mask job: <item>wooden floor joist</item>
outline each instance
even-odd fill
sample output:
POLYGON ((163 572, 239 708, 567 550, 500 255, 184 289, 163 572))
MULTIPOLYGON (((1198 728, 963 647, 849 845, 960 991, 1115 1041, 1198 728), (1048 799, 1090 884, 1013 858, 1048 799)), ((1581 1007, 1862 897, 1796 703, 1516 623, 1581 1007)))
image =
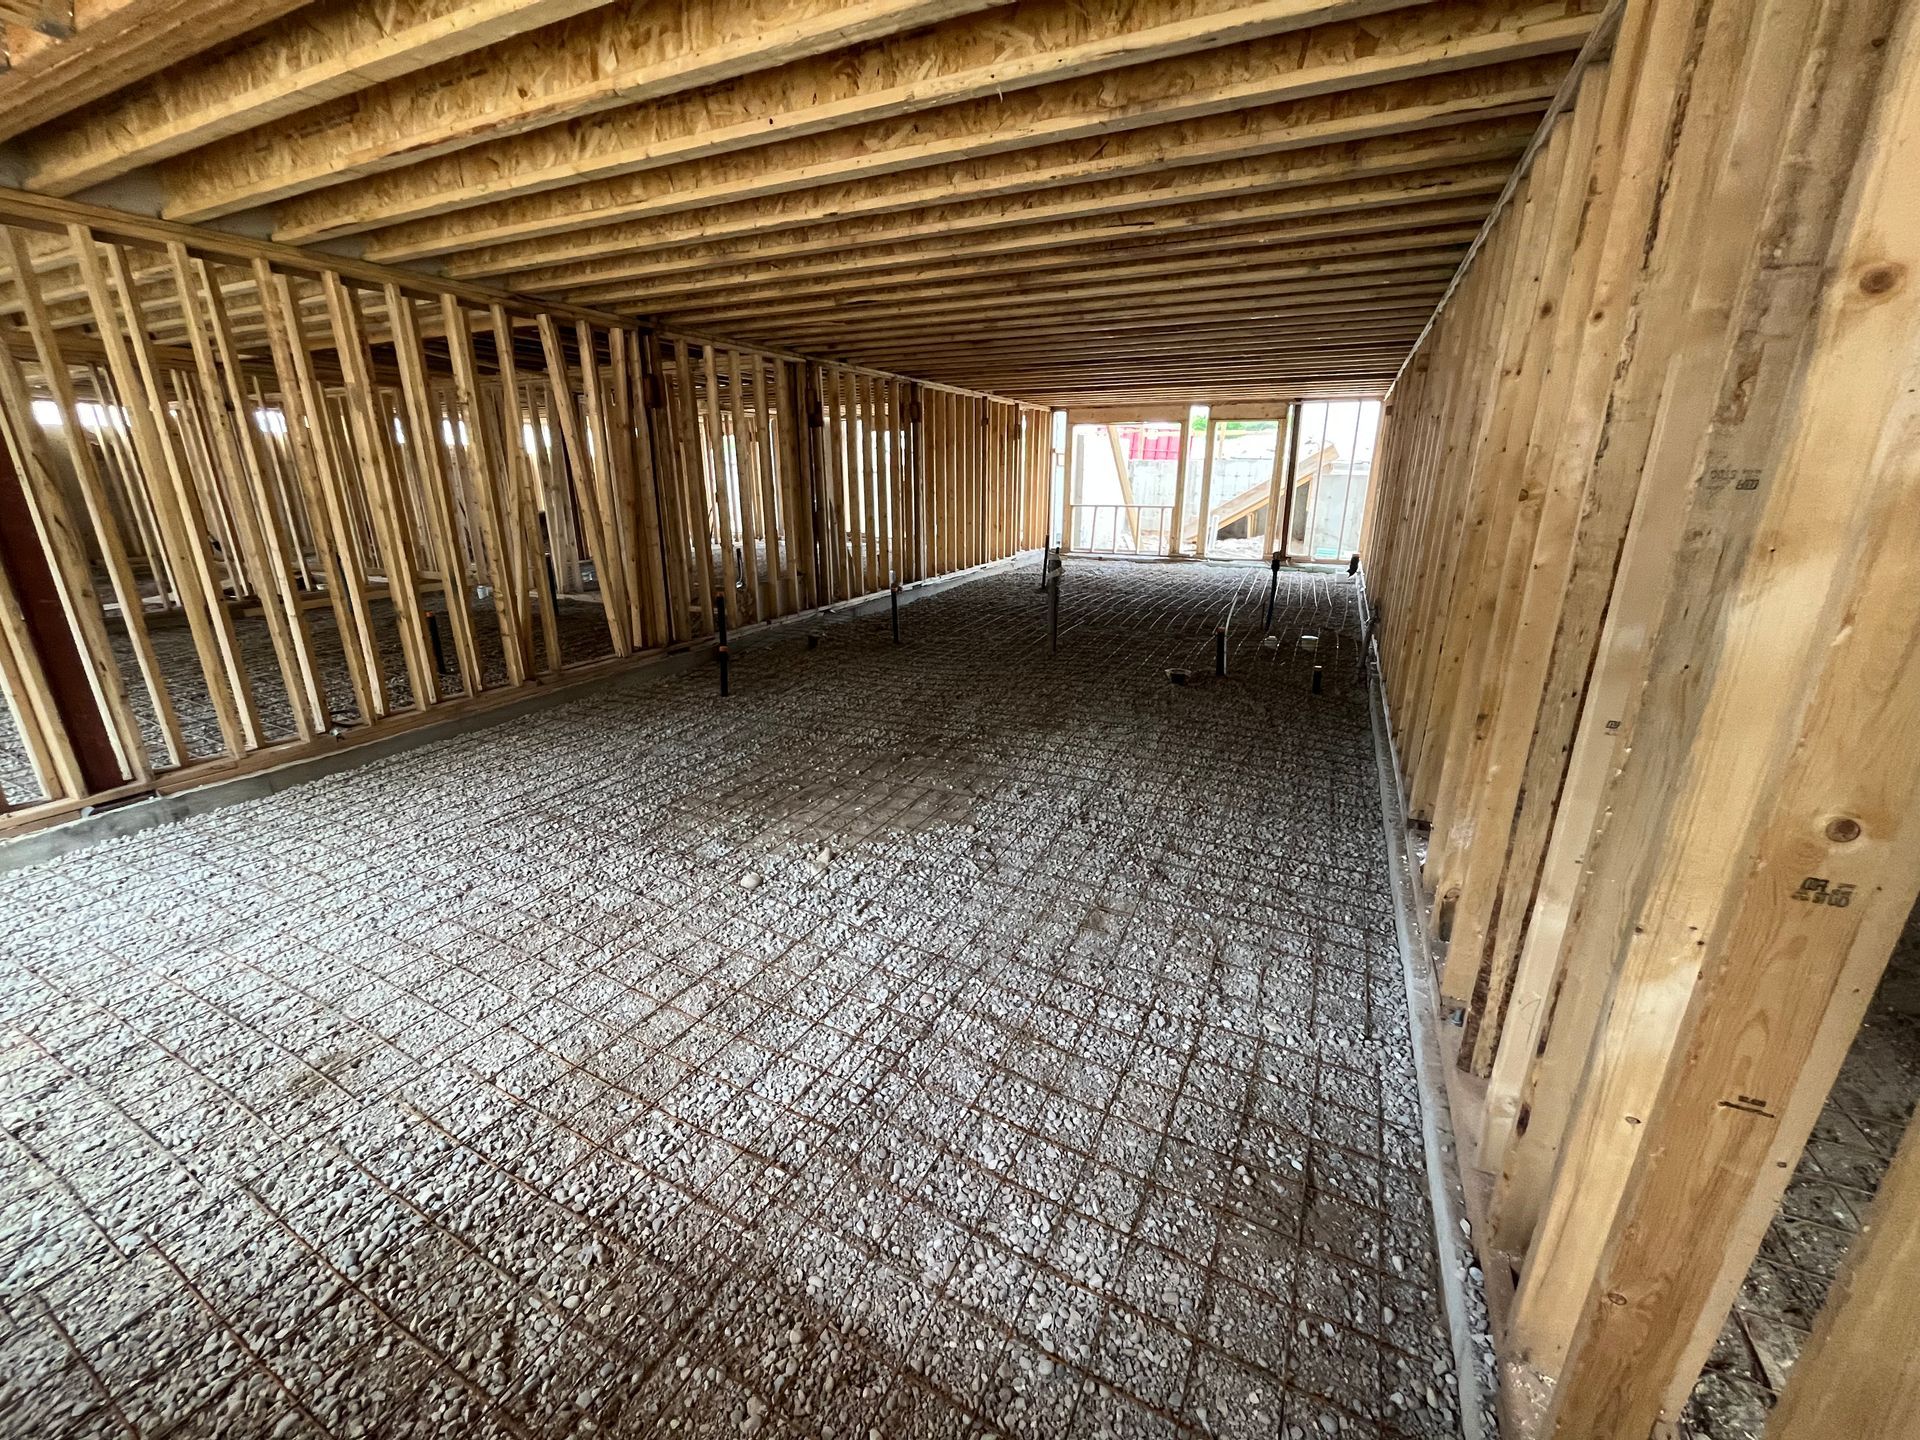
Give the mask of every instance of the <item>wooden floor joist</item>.
POLYGON ((28 150, 27 184, 43 193, 66 195, 365 88, 592 8, 598 0, 423 0, 391 7, 334 2, 306 5, 301 13, 257 31, 242 44, 164 71, 78 117, 28 150))
MULTIPOLYGON (((1419 28, 1387 35, 1360 63, 1353 58, 1358 34, 1382 28, 1384 21, 1336 25, 1068 83, 1051 84, 916 116, 911 127, 886 119, 673 165, 693 145, 712 149, 712 132, 689 119, 685 145, 652 133, 637 141, 625 167, 606 157, 560 163, 538 199, 489 204, 410 224, 371 215, 361 228, 382 230, 370 252, 386 259, 416 258, 763 196, 806 191, 809 206, 845 213, 864 197, 837 189, 861 176, 916 172, 928 180, 981 172, 983 188, 997 176, 1053 168, 1150 169, 1188 152, 1205 159, 1208 147, 1245 153, 1418 128, 1456 116, 1546 100, 1565 64, 1533 59, 1576 49, 1588 23, 1554 5, 1517 6, 1508 25, 1490 25, 1484 12, 1452 0, 1454 14, 1418 14, 1419 28), (582 185, 581 179, 612 167, 636 171, 618 180, 582 185), (1462 16, 1478 18, 1485 33, 1463 33, 1462 16), (1099 136, 1106 144, 1072 146, 1099 136)), ((926 107, 928 87, 916 74, 913 103, 926 107)), ((1230 13, 1220 17, 1225 31, 1253 29, 1230 13)), ((279 239, 308 238, 281 226, 279 239)), ((1109 65, 1127 56, 1108 45, 1109 65)), ((963 94, 987 84, 983 72, 963 94)))
POLYGON ((989 266, 1008 256, 1025 256, 1073 245, 1120 241, 1131 255, 1153 249, 1141 238, 1204 234, 1217 242, 1230 226, 1229 243, 1257 252, 1263 234, 1297 234, 1297 225, 1313 224, 1323 234, 1370 234, 1384 226, 1402 227, 1409 206, 1434 216, 1475 208, 1483 219, 1504 182, 1508 169, 1497 163, 1459 165, 1431 175, 1366 179, 1267 194, 1145 207, 1138 211, 956 231, 929 230, 926 234, 894 239, 882 228, 851 222, 836 226, 809 226, 777 237, 777 242, 720 242, 710 247, 688 245, 580 265, 515 272, 510 283, 528 293, 620 293, 624 279, 657 280, 663 288, 709 268, 787 267, 798 273, 843 273, 885 266, 905 255, 917 260, 957 259, 989 266))
POLYGON ((726 0, 700 0, 664 11, 641 0, 625 0, 492 47, 474 61, 446 60, 363 87, 294 121, 271 125, 196 150, 169 164, 169 218, 206 220, 366 175, 700 86, 722 85, 738 77, 941 19, 988 8, 990 0, 865 0, 851 8, 822 0, 744 7, 726 0))
POLYGON ((41 28, 30 51, 12 50, 0 75, 0 141, 11 140, 131 86, 310 5, 309 0, 98 0, 93 4, 48 6, 72 16, 71 26, 41 28))
MULTIPOLYGON (((334 248, 433 277, 428 284, 484 282, 666 327, 734 334, 770 346, 913 370, 914 351, 841 325, 843 314, 975 304, 945 312, 958 325, 1016 293, 1090 334, 1130 315, 1134 283, 1207 309, 1210 276, 1280 265, 1279 247, 1317 243, 1316 261, 1448 250, 1479 224, 1594 31, 1608 0, 866 0, 852 7, 809 0, 653 5, 634 0, 408 0, 382 7, 317 0, 263 10, 244 36, 213 30, 197 52, 167 29, 167 62, 59 112, 0 104, 0 136, 12 134, 11 169, 27 192, 55 199, 110 184, 174 221, 228 225, 237 239, 334 248)), ((151 12, 156 32, 172 24, 170 0, 118 0, 115 13, 35 51, 43 68, 151 12)), ((53 323, 86 326, 85 287, 69 261, 34 241, 53 323)), ((188 331, 149 262, 136 262, 164 346, 184 346, 188 331)), ((238 294, 230 315, 248 365, 268 340, 257 301, 238 294)), ((443 317, 430 306, 416 320, 430 347, 443 317)), ((1385 358, 1363 378, 1375 389, 1392 375, 1385 358)), ((322 315, 317 290, 298 298, 310 319, 322 315)), ((1147 358, 1116 339, 1115 360, 1147 358)))
MULTIPOLYGON (((1458 124, 1354 142, 1281 152, 1275 156, 1160 167, 1145 174, 1083 180, 1049 174, 1030 190, 1017 183, 988 190, 989 199, 968 199, 968 176, 957 177, 955 195, 917 175, 888 178, 818 204, 810 194, 728 204, 665 220, 593 227, 544 240, 485 247, 452 258, 446 273, 509 283, 519 273, 603 257, 746 238, 751 251, 771 256, 835 247, 829 236, 835 229, 874 244, 1127 212, 1239 195, 1412 176, 1396 185, 1398 204, 1447 183, 1450 168, 1513 161, 1533 131, 1533 121, 1522 117, 1458 124), (822 246, 802 248, 815 231, 827 232, 822 246), (860 222, 833 225, 836 209, 860 222)), ((1097 157, 1099 145, 1082 147, 1097 157)))
MULTIPOLYGON (((639 281, 650 307, 788 297, 801 293, 815 297, 870 293, 891 286, 929 285, 984 276, 1006 280, 1054 271, 1098 269, 1104 260, 1116 265, 1176 263, 1188 257, 1200 268, 1233 264, 1248 253, 1238 245, 1257 239, 1261 255, 1321 259, 1402 249, 1410 245, 1455 243, 1475 236, 1489 209, 1486 203, 1468 200, 1355 216, 1245 226, 1232 222, 1179 239, 1133 235, 1091 245, 1073 243, 1069 236, 1054 246, 996 253, 988 265, 984 256, 924 256, 908 246, 791 262, 721 267, 675 280, 639 281)), ((633 293, 624 285, 606 293, 617 298, 633 293)))

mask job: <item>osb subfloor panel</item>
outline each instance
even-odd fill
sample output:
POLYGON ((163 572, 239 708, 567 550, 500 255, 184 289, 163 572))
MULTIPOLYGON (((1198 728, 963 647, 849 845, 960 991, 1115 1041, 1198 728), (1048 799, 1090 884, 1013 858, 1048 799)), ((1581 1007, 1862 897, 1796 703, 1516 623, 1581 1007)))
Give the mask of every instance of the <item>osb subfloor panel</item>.
POLYGON ((909 606, 897 649, 882 617, 741 652, 728 700, 711 671, 609 688, 570 706, 53 862, 6 879, 0 1089, 0 1434, 185 1435, 1424 1436, 1454 1433, 1417 1113, 1348 581, 1286 576, 1273 647, 1259 643, 1265 572, 1219 567, 1072 566, 1055 659, 1033 573, 987 578, 909 606), (1213 630, 1235 600, 1229 679, 1212 679, 1213 630))

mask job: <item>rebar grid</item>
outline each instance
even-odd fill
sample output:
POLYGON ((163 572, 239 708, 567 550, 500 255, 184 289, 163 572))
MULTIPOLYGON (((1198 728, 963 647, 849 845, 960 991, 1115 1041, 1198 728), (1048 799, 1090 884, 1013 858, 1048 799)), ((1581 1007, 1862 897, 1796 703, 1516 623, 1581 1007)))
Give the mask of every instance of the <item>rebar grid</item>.
POLYGON ((897 649, 884 614, 740 653, 727 700, 709 672, 612 686, 572 705, 14 874, 0 949, 0 1123, 12 1161, 0 1177, 0 1432, 43 1435, 580 1435, 584 1434, 1425 1436, 1455 1433, 1404 1009, 1385 875, 1352 586, 1343 576, 1283 575, 1272 645, 1261 643, 1266 570, 1068 564, 1056 657, 1036 572, 988 577, 912 605, 897 649), (1214 629, 1232 611, 1226 679, 1212 677, 1214 629))

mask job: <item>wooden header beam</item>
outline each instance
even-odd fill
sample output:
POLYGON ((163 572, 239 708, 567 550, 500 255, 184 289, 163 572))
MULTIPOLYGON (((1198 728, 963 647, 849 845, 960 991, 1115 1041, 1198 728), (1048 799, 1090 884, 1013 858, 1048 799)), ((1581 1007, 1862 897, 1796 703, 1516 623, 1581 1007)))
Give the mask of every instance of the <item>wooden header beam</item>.
POLYGON ((521 315, 551 314, 575 321, 608 326, 630 326, 629 319, 611 312, 536 300, 491 286, 437 277, 409 270, 168 221, 132 215, 97 205, 0 187, 0 223, 52 233, 63 233, 68 225, 81 224, 101 236, 163 253, 170 244, 183 244, 196 255, 244 267, 259 259, 280 269, 317 277, 330 272, 371 287, 395 286, 408 293, 434 299, 447 293, 480 306, 499 304, 521 315))

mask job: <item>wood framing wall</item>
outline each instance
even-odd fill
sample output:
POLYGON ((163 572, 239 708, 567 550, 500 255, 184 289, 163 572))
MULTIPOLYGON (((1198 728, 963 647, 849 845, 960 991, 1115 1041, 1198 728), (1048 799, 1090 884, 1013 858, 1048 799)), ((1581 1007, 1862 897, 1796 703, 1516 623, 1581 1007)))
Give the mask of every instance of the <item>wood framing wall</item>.
MULTIPOLYGON (((1513 1283, 1503 1354, 1551 1381, 1543 1434, 1640 1440, 1678 1415, 1750 1263, 1920 885, 1916 565, 1920 563, 1920 447, 1916 449, 1920 204, 1913 163, 1920 110, 1920 37, 1904 0, 1629 0, 1613 8, 1511 192, 1391 391, 1365 546, 1366 574, 1408 813, 1430 826, 1424 873, 1463 1070, 1485 1084, 1464 1148, 1491 1191, 1479 1239, 1513 1283)), ((1895 1413, 1915 1382, 1911 1350, 1883 1334, 1875 1365, 1834 1351, 1875 1340, 1841 1318, 1782 1406, 1780 1434, 1824 1436, 1803 1418, 1839 1401, 1796 1393, 1843 1382, 1858 1413, 1895 1413)), ((1858 1276, 1847 1305, 1875 1287, 1920 1284, 1911 1266, 1904 1276, 1858 1276)))
POLYGON ((722 602, 733 626, 765 620, 995 560, 1047 539, 1049 413, 987 396, 708 339, 645 331, 620 318, 50 200, 0 196, 0 428, 6 440, 0 516, 12 524, 0 604, 0 676, 34 782, 0 797, 0 832, 47 821, 94 802, 196 783, 407 723, 714 634, 722 602))

